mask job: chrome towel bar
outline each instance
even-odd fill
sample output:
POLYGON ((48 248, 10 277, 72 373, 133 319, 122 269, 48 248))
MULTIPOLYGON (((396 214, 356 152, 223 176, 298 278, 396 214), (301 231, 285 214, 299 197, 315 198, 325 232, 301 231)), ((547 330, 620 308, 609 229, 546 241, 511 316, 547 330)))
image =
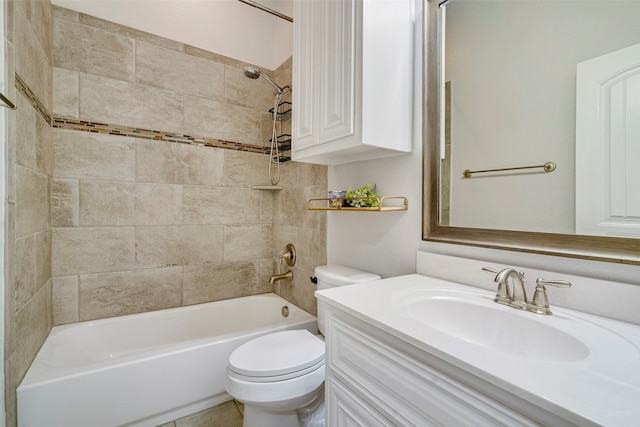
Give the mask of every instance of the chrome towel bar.
POLYGON ((464 178, 471 178, 472 174, 479 173, 483 173, 504 171, 517 170, 537 168, 542 168, 546 172, 551 172, 556 169, 556 165, 553 161, 549 161, 542 165, 528 166, 514 167, 493 169, 472 171, 468 169, 463 172, 464 178))
POLYGON ((8 99, 5 95, 0 92, 0 99, 4 105, 1 105, 16 111, 17 108, 15 104, 8 99))

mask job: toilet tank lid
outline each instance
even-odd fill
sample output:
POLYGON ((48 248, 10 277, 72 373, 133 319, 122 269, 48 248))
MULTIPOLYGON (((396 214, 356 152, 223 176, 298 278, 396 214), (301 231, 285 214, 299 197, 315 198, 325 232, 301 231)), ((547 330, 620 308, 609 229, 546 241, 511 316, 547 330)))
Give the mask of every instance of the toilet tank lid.
POLYGON ((316 267, 314 271, 318 280, 337 286, 356 283, 362 283, 382 279, 379 275, 367 272, 353 268, 341 265, 325 265, 316 267))

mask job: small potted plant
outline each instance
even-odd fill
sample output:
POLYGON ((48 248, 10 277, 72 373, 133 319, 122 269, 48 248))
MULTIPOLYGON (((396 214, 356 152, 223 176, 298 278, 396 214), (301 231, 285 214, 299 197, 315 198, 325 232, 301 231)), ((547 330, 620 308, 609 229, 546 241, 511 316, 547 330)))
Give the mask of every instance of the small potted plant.
POLYGON ((346 205, 350 207, 379 207, 379 194, 375 193, 376 185, 368 184, 356 190, 349 188, 346 194, 346 205))

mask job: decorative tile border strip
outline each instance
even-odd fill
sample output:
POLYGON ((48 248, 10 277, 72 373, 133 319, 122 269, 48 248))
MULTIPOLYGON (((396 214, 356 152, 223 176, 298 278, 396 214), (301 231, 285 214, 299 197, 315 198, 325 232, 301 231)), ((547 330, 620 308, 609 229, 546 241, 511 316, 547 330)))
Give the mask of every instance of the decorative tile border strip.
POLYGON ((55 128, 66 129, 96 133, 131 137, 162 141, 202 145, 206 146, 265 154, 269 154, 269 147, 234 142, 209 138, 195 137, 181 134, 121 126, 111 125, 74 119, 58 117, 54 117, 52 125, 55 128))
MULTIPOLYGON (((189 136, 189 135, 113 125, 60 117, 52 117, 37 97, 20 76, 16 72, 15 77, 15 88, 27 98, 34 108, 52 127, 56 128, 130 137, 188 144, 193 144, 232 150, 249 152, 270 155, 270 148, 258 145, 241 143, 210 138, 189 136)), ((281 151, 290 150, 290 146, 281 146, 280 162, 291 161, 290 154, 281 151)))
POLYGON ((52 121, 52 117, 47 111, 45 107, 38 98, 19 75, 15 72, 15 88, 20 92, 26 97, 37 112, 43 117, 45 121, 51 125, 52 121))

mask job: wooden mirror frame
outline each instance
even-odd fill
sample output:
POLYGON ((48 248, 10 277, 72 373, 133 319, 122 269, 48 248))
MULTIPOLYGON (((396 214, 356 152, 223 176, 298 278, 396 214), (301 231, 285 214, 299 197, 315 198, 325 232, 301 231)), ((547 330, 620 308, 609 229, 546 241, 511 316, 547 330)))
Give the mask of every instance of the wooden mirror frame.
POLYGON ((439 149, 440 97, 439 82, 441 78, 441 21, 440 4, 449 0, 424 0, 423 55, 423 190, 423 240, 437 242, 507 250, 636 265, 640 265, 640 239, 515 231, 444 226, 439 224, 439 149))

